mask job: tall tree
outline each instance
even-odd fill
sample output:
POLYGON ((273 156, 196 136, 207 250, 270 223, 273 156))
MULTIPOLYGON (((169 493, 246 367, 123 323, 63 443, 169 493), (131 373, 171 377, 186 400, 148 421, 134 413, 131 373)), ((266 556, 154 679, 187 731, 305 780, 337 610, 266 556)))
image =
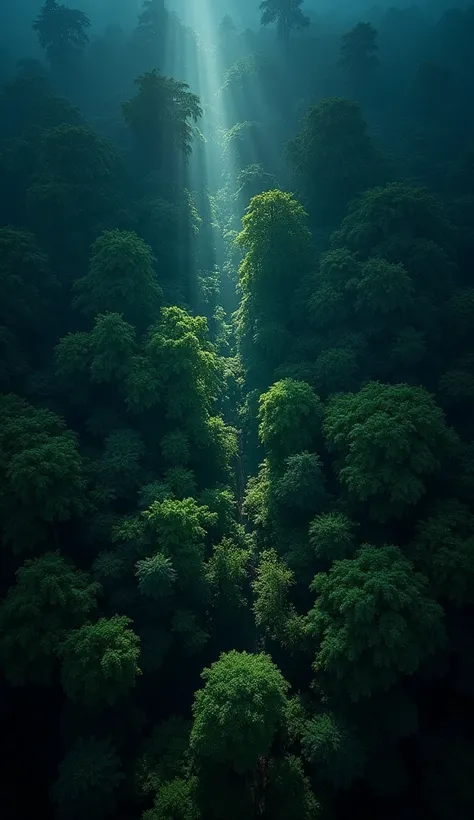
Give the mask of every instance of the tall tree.
POLYGON ((379 64, 378 55, 377 57, 378 47, 376 42, 377 34, 376 29, 369 23, 360 22, 342 37, 339 66, 345 72, 355 80, 359 82, 368 81, 379 64))
POLYGON ((172 163, 177 153, 187 158, 190 154, 194 132, 192 122, 196 123, 202 114, 199 97, 191 92, 187 84, 164 76, 155 69, 139 76, 135 81, 138 91, 137 96, 123 104, 124 117, 132 132, 139 152, 150 171, 162 171, 165 163, 172 163))
POLYGON ((290 36, 293 30, 303 28, 308 26, 310 22, 309 18, 304 14, 301 8, 303 0, 263 0, 260 5, 261 15, 261 25, 265 26, 276 22, 278 34, 284 45, 287 54, 289 50, 290 36))
POLYGON ((54 0, 46 0, 38 17, 33 25, 33 29, 37 32, 41 47, 45 50, 53 68, 60 70, 82 51, 89 40, 87 32, 91 25, 91 21, 84 12, 77 9, 72 9, 54 0))
POLYGON ((380 156, 370 137, 358 103, 345 98, 327 98, 310 108, 300 130, 288 145, 288 154, 293 167, 298 186, 312 216, 317 218, 317 224, 334 225, 344 215, 344 211, 350 200, 380 181, 384 173, 380 156))

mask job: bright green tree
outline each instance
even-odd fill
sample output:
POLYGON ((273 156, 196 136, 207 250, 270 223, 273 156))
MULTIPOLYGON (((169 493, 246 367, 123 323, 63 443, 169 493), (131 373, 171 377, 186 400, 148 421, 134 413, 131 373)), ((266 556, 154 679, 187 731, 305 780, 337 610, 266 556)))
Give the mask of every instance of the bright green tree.
POLYGON ((253 586, 255 596, 254 609, 256 623, 270 637, 288 648, 292 649, 302 644, 304 632, 304 620, 298 616, 291 602, 291 591, 295 583, 294 574, 278 556, 275 550, 268 550, 263 552, 260 558, 256 576, 253 586))
POLYGON ((271 462, 282 464, 285 459, 309 447, 317 440, 320 433, 322 417, 322 405, 319 398, 307 383, 290 379, 284 379, 274 384, 259 400, 259 433, 261 441, 271 462))
POLYGON ((286 696, 288 685, 277 668, 268 656, 263 654, 256 655, 232 651, 224 654, 201 674, 205 684, 195 695, 194 721, 190 739, 190 751, 193 759, 201 765, 223 764, 242 774, 253 770, 261 756, 269 755, 277 733, 285 725, 286 696))
POLYGON ((239 288, 242 296, 237 318, 240 346, 247 372, 247 379, 252 387, 265 388, 273 379, 275 368, 285 360, 293 344, 293 336, 297 329, 295 294, 299 285, 310 270, 313 259, 312 242, 304 209, 290 194, 277 190, 272 190, 252 198, 242 221, 242 230, 235 241, 246 253, 239 269, 239 288))

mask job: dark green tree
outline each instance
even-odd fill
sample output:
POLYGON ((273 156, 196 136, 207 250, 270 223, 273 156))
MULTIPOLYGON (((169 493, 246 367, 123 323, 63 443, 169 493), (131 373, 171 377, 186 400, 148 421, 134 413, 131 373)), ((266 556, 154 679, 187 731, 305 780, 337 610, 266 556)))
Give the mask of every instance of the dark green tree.
POLYGON ((95 241, 92 250, 89 272, 85 277, 77 279, 74 284, 74 289, 77 295, 74 304, 86 315, 94 316, 108 311, 121 314, 125 320, 138 327, 145 328, 158 319, 162 297, 162 293, 154 267, 156 261, 149 247, 136 233, 114 230, 106 232, 95 241))
POLYGON ((242 230, 236 241, 246 254, 239 268, 239 288, 242 296, 237 318, 240 346, 251 387, 266 388, 273 379, 275 368, 283 362, 291 349, 296 326, 296 310, 291 310, 295 300, 295 288, 309 272, 313 259, 311 239, 304 208, 289 194, 275 189, 253 197, 242 221, 242 230))
POLYGON ((340 481, 357 501, 368 504, 371 516, 382 520, 403 515, 408 506, 416 504, 426 492, 426 478, 441 471, 443 462, 456 446, 456 436, 446 423, 443 411, 424 388, 405 385, 385 385, 371 381, 359 393, 336 396, 327 403, 324 426, 325 434, 329 445, 340 458, 337 469, 340 481))
POLYGON ((105 705, 112 705, 135 685, 136 677, 142 673, 137 663, 140 653, 139 638, 131 628, 129 618, 117 615, 111 618, 101 618, 95 623, 87 623, 78 629, 71 631, 60 648, 62 685, 68 697, 72 700, 94 710, 100 709, 105 705))
POLYGON ((81 53, 89 41, 87 31, 92 24, 85 13, 77 9, 72 9, 54 0, 45 0, 43 7, 33 27, 37 34, 41 47, 45 49, 49 60, 53 68, 59 71, 69 66, 71 60, 81 53))
POLYGON ((309 26, 310 20, 303 12, 301 8, 304 0, 264 0, 260 3, 261 19, 261 25, 265 26, 271 24, 276 23, 278 34, 281 39, 287 54, 289 50, 291 31, 309 26))
POLYGON ((382 160, 369 135, 358 103, 344 98, 327 98, 311 108, 303 121, 301 130, 288 144, 288 153, 294 172, 297 185, 315 223, 333 226, 341 219, 348 204, 357 195, 381 181, 385 173, 382 160))
POLYGON ((117 791, 125 778, 117 752, 109 741, 99 740, 95 737, 79 738, 68 752, 59 767, 59 776, 52 788, 52 799, 57 808, 58 818, 82 818, 86 815, 96 820, 110 816, 116 809, 118 798, 117 791))
POLYGON ((100 591, 100 585, 94 582, 83 572, 73 567, 57 553, 46 553, 39 558, 26 561, 16 572, 17 583, 10 588, 0 608, 0 654, 5 676, 16 685, 30 682, 49 683, 57 661, 57 651, 71 630, 82 625, 96 606, 96 599, 100 591))
POLYGON ((342 70, 352 79, 359 83, 370 81, 379 63, 377 55, 378 47, 376 42, 377 36, 377 30, 369 23, 360 22, 342 37, 341 52, 339 63, 342 70))
POLYGON ((353 558, 335 562, 329 572, 317 574, 311 587, 318 595, 314 609, 308 614, 308 632, 318 643, 314 668, 317 676, 329 686, 346 694, 356 701, 393 686, 404 675, 413 674, 424 660, 444 645, 445 640, 444 615, 442 608, 429 594, 429 585, 426 577, 417 572, 397 547, 379 547, 364 545, 353 558))
POLYGON ((148 171, 163 171, 166 164, 175 164, 177 155, 186 158, 190 156, 195 130, 193 123, 197 123, 202 114, 199 97, 191 92, 187 84, 162 75, 154 69, 136 78, 135 84, 138 90, 135 97, 123 104, 124 119, 130 127, 138 152, 148 171))

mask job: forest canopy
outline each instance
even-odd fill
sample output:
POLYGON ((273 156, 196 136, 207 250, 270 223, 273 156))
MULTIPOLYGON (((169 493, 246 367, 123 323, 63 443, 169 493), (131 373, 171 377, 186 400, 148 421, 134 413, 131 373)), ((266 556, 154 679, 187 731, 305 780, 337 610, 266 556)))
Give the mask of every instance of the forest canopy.
POLYGON ((0 7, 0 726, 4 748, 1 812, 5 818, 39 816, 53 820, 364 820, 471 820, 474 815, 474 656, 470 640, 474 600, 474 22, 473 0, 364 4, 355 0, 200 0, 25 0, 0 7))

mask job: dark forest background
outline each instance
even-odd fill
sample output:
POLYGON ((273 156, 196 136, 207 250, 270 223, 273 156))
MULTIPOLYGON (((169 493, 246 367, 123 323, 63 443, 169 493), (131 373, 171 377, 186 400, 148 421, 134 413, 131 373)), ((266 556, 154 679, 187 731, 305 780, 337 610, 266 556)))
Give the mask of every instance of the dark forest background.
POLYGON ((460 0, 373 5, 317 0, 178 0, 3 1, 0 8, 0 626, 1 813, 7 820, 35 815, 58 820, 342 820, 356 815, 371 820, 471 820, 474 815, 474 279, 474 6, 460 0))

